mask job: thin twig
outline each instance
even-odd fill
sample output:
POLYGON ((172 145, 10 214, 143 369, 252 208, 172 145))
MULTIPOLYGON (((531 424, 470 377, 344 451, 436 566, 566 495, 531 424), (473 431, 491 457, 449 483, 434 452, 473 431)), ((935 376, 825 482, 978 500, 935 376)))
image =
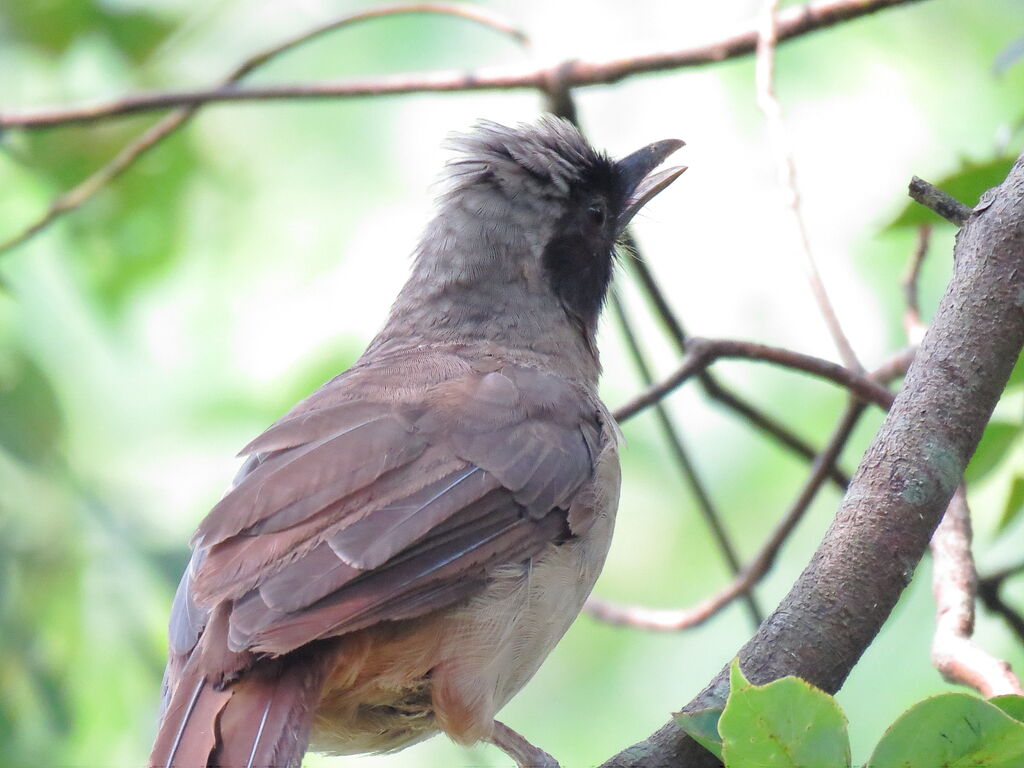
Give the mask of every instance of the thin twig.
POLYGON ((1005 581, 1010 578, 1024 573, 1024 559, 1018 563, 998 570, 984 577, 980 578, 979 583, 1001 584, 1005 581))
POLYGON ((889 384, 905 376, 916 354, 916 347, 907 347, 897 352, 872 371, 871 378, 882 384, 889 384))
POLYGON ((989 654, 972 640, 975 620, 974 604, 977 587, 977 576, 971 551, 971 523, 965 488, 960 484, 929 544, 933 559, 932 583, 937 615, 932 647, 932 662, 947 681, 972 687, 987 698, 1004 694, 1024 695, 1020 682, 1013 673, 1008 663, 989 654))
MULTIPOLYGON (((709 371, 705 369, 698 374, 698 381, 709 398, 720 403, 748 421, 753 426, 775 440, 784 447, 808 461, 814 461, 816 451, 812 446, 775 419, 746 401, 727 388, 709 371)), ((626 240, 627 251, 631 256, 629 262, 644 291, 651 301, 659 318, 679 352, 685 355, 687 351, 687 336, 680 321, 672 309, 648 265, 639 255, 635 243, 626 240)), ((849 477, 834 465, 828 470, 829 479, 844 490, 849 481, 849 477)))
POLYGON ((777 17, 778 0, 768 0, 764 4, 757 42, 755 66, 757 102, 766 120, 781 186, 786 192, 786 202, 793 233, 793 238, 799 249, 805 274, 820 312, 828 330, 846 367, 859 373, 864 371, 844 331, 828 295, 810 247, 806 226, 802 213, 795 163, 784 121, 781 106, 774 92, 775 52, 779 31, 777 17))
MULTIPOLYGON (((606 622, 647 629, 671 631, 686 629, 703 623, 725 608, 738 596, 745 593, 760 581, 773 565, 778 552, 816 496, 829 474, 828 468, 835 465, 864 410, 864 403, 852 398, 827 445, 814 460, 811 473, 796 500, 759 553, 729 585, 696 605, 685 609, 654 609, 642 606, 619 604, 597 597, 591 597, 585 607, 590 616, 606 622)), ((870 378, 881 384, 903 375, 913 358, 914 349, 905 351, 871 373, 870 378)))
MULTIPOLYGON (((81 206, 105 186, 120 176, 152 148, 188 123, 202 105, 191 104, 172 112, 161 119, 124 147, 108 162, 80 183, 54 198, 43 215, 14 236, 0 243, 0 254, 19 246, 66 214, 81 206)), ((223 79, 221 87, 229 87, 271 60, 327 33, 355 23, 377 18, 414 13, 429 13, 463 18, 507 34, 524 45, 529 43, 524 33, 488 11, 463 5, 436 3, 418 3, 386 6, 346 15, 322 24, 251 56, 235 68, 223 79)), ((7 118, 0 118, 0 127, 8 123, 7 118)))
POLYGON ((1024 645, 1024 616, 1004 601, 1001 596, 1000 591, 1003 584, 1007 579, 1024 571, 1024 560, 1018 564, 1001 570, 984 577, 979 578, 977 590, 979 598, 988 610, 1002 617, 1008 626, 1016 635, 1019 641, 1024 645))
MULTIPOLYGON (((737 576, 741 570, 739 559, 719 514, 712 501, 688 454, 678 430, 672 421, 663 403, 659 402, 654 405, 655 415, 672 452, 679 466, 685 482, 689 485, 701 513, 733 576, 737 576)), ((653 385, 653 374, 637 339, 625 308, 618 293, 612 292, 612 307, 617 317, 632 358, 646 387, 653 385)), ((754 595, 748 591, 745 595, 748 613, 755 627, 761 623, 763 616, 754 595)))
POLYGON ((657 402, 690 378, 715 361, 722 358, 755 360, 801 371, 829 380, 844 387, 859 398, 882 407, 888 407, 893 397, 892 393, 868 376, 854 372, 842 366, 823 359, 781 348, 756 343, 722 339, 700 339, 691 336, 689 343, 689 352, 675 372, 661 382, 648 388, 613 412, 614 417, 619 421, 624 421, 657 402))
POLYGON ((812 464, 812 470, 799 495, 757 555, 732 582, 715 594, 686 609, 655 609, 638 606, 621 605, 596 597, 590 597, 584 609, 594 618, 610 623, 655 630, 676 631, 690 628, 703 623, 718 613, 741 595, 745 595, 769 572, 782 546, 804 514, 828 477, 828 469, 839 457, 865 407, 860 401, 852 399, 828 443, 812 464))
MULTIPOLYGON (((681 435, 661 402, 654 404, 655 414, 671 450, 706 522, 734 577, 740 572, 739 560, 718 513, 683 444, 681 435)), ((686 351, 686 338, 681 325, 669 306, 659 286, 640 255, 639 248, 629 229, 623 236, 623 243, 643 287, 655 305, 657 313, 683 355, 686 351)), ((654 381, 652 372, 634 332, 623 302, 617 292, 613 291, 611 299, 628 347, 645 385, 649 387, 654 381)), ((549 111, 558 116, 568 120, 581 130, 572 90, 561 80, 551 82, 545 94, 549 111)), ((752 592, 748 590, 745 595, 749 615, 755 626, 762 622, 762 613, 752 592)), ((764 420, 769 419, 735 398, 743 406, 764 420)), ((711 379, 705 370, 701 375, 702 379, 711 379)))
MULTIPOLYGON (((416 93, 523 89, 544 90, 552 78, 559 78, 572 87, 615 83, 633 75, 674 70, 712 63, 752 53, 756 48, 757 30, 752 25, 716 41, 677 51, 648 53, 602 61, 571 60, 542 68, 494 68, 476 71, 414 73, 349 81, 237 88, 219 86, 209 89, 142 93, 88 106, 43 109, 0 115, 0 128, 38 128, 89 122, 130 114, 217 102, 362 97, 416 93)), ((918 0, 820 0, 784 9, 778 16, 777 39, 781 42, 885 9, 908 4, 918 0)))
POLYGON ((972 212, 972 209, 939 188, 914 175, 909 185, 909 195, 916 201, 957 226, 962 227, 972 212))
POLYGON ((931 225, 927 223, 919 225, 917 232, 917 243, 902 283, 905 299, 904 326, 910 345, 915 346, 920 344, 927 327, 922 321, 919 304, 918 287, 920 272, 924 260, 928 252, 931 234, 931 225))

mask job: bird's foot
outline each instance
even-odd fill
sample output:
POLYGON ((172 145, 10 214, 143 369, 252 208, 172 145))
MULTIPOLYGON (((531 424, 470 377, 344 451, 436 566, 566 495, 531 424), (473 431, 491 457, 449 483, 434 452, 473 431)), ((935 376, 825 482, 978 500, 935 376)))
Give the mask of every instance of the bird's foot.
POLYGON ((560 768, 558 763, 549 753, 531 744, 525 737, 495 719, 493 732, 489 741, 514 760, 518 768, 560 768))

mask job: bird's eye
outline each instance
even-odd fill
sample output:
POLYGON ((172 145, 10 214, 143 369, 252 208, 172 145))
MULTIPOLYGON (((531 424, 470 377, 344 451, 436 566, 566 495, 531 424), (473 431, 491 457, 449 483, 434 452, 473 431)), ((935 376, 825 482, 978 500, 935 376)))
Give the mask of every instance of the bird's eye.
POLYGON ((597 226, 601 226, 605 223, 606 215, 605 206, 601 203, 593 203, 588 207, 587 212, 589 218, 592 223, 597 226))

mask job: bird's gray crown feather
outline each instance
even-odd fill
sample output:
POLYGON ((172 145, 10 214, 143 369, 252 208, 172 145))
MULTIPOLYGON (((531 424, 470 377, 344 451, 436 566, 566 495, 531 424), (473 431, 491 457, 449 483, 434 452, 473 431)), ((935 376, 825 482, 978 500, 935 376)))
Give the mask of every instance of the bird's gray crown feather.
POLYGON ((594 149, 570 122, 548 114, 535 123, 510 127, 486 120, 479 121, 470 132, 451 134, 445 146, 457 153, 447 164, 448 195, 456 194, 467 187, 488 182, 507 191, 515 191, 526 179, 533 180, 532 188, 568 197, 572 186, 594 171, 611 168, 612 162, 608 156, 594 149))

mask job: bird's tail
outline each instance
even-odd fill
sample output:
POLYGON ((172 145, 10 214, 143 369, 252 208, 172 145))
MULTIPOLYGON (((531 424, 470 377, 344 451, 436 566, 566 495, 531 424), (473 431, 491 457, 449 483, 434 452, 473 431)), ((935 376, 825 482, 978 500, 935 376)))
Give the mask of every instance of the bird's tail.
POLYGON ((308 745, 310 728, 325 676, 323 663, 305 659, 265 660, 234 682, 220 687, 200 673, 191 674, 188 664, 163 714, 148 766, 156 768, 298 768, 308 745))

